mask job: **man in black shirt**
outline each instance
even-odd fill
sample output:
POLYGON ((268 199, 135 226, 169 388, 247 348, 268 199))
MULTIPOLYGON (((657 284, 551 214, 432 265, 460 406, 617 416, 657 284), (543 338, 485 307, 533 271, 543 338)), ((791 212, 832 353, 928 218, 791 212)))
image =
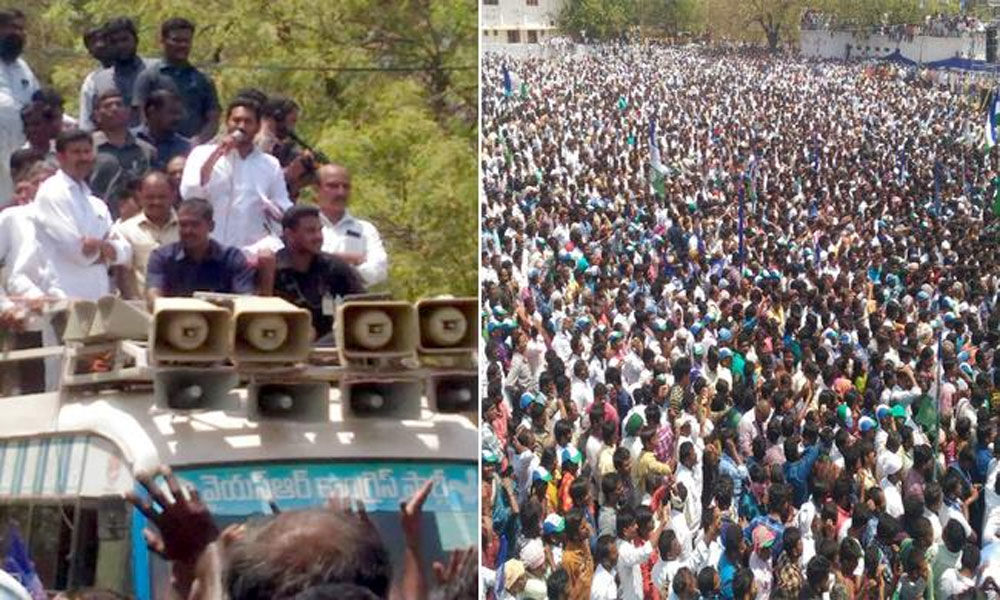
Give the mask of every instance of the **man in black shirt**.
POLYGON ((314 329, 318 339, 332 332, 335 300, 350 294, 364 294, 365 289, 359 274, 347 262, 321 251, 323 241, 322 226, 318 209, 314 206, 296 205, 289 209, 282 218, 283 233, 285 247, 275 255, 274 294, 296 305, 310 311, 314 329))

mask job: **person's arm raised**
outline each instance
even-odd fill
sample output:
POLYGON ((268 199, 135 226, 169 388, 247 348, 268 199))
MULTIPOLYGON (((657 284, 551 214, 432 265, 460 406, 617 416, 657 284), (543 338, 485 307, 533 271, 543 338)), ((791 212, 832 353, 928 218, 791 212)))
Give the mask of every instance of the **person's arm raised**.
POLYGON ((144 528, 143 535, 149 549, 171 563, 174 589, 182 599, 205 599, 221 597, 213 594, 221 591, 221 573, 218 557, 212 555, 215 542, 219 535, 219 531, 210 513, 194 487, 184 490, 169 468, 162 465, 153 476, 139 474, 136 479, 147 492, 147 497, 140 497, 137 493, 129 492, 124 497, 157 529, 144 528), (163 475, 172 498, 168 497, 154 481, 157 475, 163 475))
POLYGON ((433 488, 433 480, 429 478, 422 487, 407 501, 400 504, 401 525, 404 533, 405 547, 403 562, 403 574, 398 584, 394 585, 390 593, 390 600, 425 600, 427 596, 427 582, 424 576, 420 545, 421 513, 422 508, 433 488))

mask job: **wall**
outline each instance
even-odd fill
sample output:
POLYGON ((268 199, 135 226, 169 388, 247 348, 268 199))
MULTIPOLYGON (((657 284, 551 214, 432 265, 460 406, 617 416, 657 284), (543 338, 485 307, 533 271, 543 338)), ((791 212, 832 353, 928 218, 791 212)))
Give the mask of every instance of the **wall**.
POLYGON ((521 45, 533 45, 544 41, 557 35, 555 27, 557 17, 565 0, 533 0, 534 4, 529 6, 529 0, 498 0, 497 4, 480 4, 481 33, 480 40, 483 48, 510 44, 521 45), (516 42, 511 38, 516 35, 516 42))
POLYGON ((807 31, 803 30, 800 37, 800 45, 803 56, 839 59, 847 58, 847 48, 850 44, 850 58, 883 57, 892 53, 897 49, 905 57, 918 62, 929 62, 947 59, 958 55, 979 60, 985 59, 985 34, 981 33, 972 34, 965 37, 940 37, 918 36, 910 40, 895 41, 887 36, 857 36, 849 32, 807 31))
POLYGON ((533 6, 528 5, 528 0, 499 0, 497 4, 490 4, 480 3, 480 15, 482 27, 487 28, 491 26, 514 26, 525 27, 530 25, 537 26, 554 26, 556 18, 562 7, 564 0, 537 0, 537 4, 533 6))

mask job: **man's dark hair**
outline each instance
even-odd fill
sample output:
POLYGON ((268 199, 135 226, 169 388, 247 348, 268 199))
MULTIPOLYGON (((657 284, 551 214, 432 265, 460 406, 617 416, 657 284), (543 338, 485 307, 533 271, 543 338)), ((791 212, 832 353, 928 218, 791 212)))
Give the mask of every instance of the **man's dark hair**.
POLYGON ((195 29, 195 24, 191 21, 182 17, 173 17, 164 21, 161 25, 161 37, 165 38, 174 31, 189 31, 194 33, 195 29))
POLYGON ((294 596, 293 600, 379 600, 379 596, 377 596, 368 589, 352 584, 327 584, 311 588, 301 593, 294 596))
POLYGON ((310 217, 319 218, 320 214, 319 209, 315 206, 311 205, 297 204, 288 209, 284 214, 281 221, 283 229, 296 229, 302 219, 310 217))
POLYGON ((194 212, 201 220, 208 222, 212 222, 214 217, 214 211, 212 206, 207 200, 200 198, 190 198, 182 201, 178 207, 176 212, 194 212))
POLYGON ((815 556, 808 563, 806 569, 806 578, 809 585, 814 590, 818 589, 828 579, 831 568, 831 562, 822 556, 815 556))
POLYGON ((942 538, 945 545, 950 552, 954 553, 958 553, 966 543, 966 533, 962 524, 957 519, 950 519, 945 526, 942 532, 942 538))
POLYGON ((145 114, 151 109, 161 109, 165 107, 170 100, 175 99, 179 100, 180 99, 174 91, 166 88, 161 88, 153 91, 147 96, 143 104, 143 110, 145 114))
POLYGON ((636 524, 636 518, 633 512, 626 510, 619 510, 616 515, 616 535, 621 539, 625 530, 635 524, 636 524))
POLYGON ((37 163, 45 160, 45 156, 40 150, 29 148, 21 148, 12 153, 10 159, 9 166, 12 178, 15 183, 19 182, 25 173, 26 173, 37 163))
POLYGON ((16 20, 23 20, 25 17, 24 13, 20 10, 16 8, 8 8, 0 10, 0 25, 8 25, 16 20))
POLYGON ((227 105, 226 114, 226 118, 228 119, 236 108, 244 108, 250 111, 254 114, 257 121, 260 121, 261 117, 261 104, 251 98, 238 96, 227 105))
POLYGON ((266 94, 257 88, 243 88, 238 91, 234 97, 234 99, 248 99, 253 101, 262 106, 267 103, 268 98, 266 94))
POLYGON ((64 101, 62 96, 58 91, 51 87, 42 87, 35 91, 31 97, 31 102, 36 102, 41 104, 47 108, 51 108, 63 111, 64 101))
POLYGON ((126 17, 118 17, 108 21, 103 27, 105 36, 123 31, 127 31, 137 38, 137 29, 133 19, 126 17))
POLYGON ((105 26, 103 24, 98 26, 92 27, 86 30, 83 35, 83 41, 88 51, 94 43, 102 36, 106 34, 105 26))
POLYGON ((569 577, 568 573, 564 568, 560 567, 552 572, 546 581, 547 600, 564 600, 568 599, 569 577))
POLYGON ((702 569, 697 576, 698 589, 703 597, 712 597, 716 589, 716 582, 715 578, 718 573, 714 567, 709 566, 702 569))
POLYGON ((56 151, 60 153, 64 152, 70 144, 80 142, 87 141, 92 147, 93 143, 91 136, 88 132, 76 128, 62 131, 56 138, 56 151))
POLYGON ((606 505, 607 503, 607 497, 615 495, 618 486, 620 482, 620 475, 616 472, 613 471, 602 476, 601 485, 601 490, 604 496, 606 505))
POLYGON ((293 100, 289 98, 281 96, 273 96, 264 103, 261 111, 264 117, 274 118, 277 121, 281 121, 290 114, 300 108, 298 104, 293 100))
POLYGON ((574 540, 579 536, 582 525, 585 519, 585 516, 582 508, 578 507, 575 507, 566 512, 565 517, 565 526, 564 531, 568 540, 574 540))
POLYGON ((595 550, 596 550, 594 560, 599 564, 604 562, 610 554, 611 548, 615 547, 616 541, 615 537, 610 535, 603 535, 598 538, 595 550))
POLYGON ((312 588, 330 584, 352 584, 369 590, 379 598, 386 597, 392 577, 389 553, 375 529, 361 520, 322 509, 313 509, 279 514, 273 518, 249 526, 243 538, 233 544, 224 578, 225 587, 231 600, 247 600, 261 598, 293 597, 312 588))

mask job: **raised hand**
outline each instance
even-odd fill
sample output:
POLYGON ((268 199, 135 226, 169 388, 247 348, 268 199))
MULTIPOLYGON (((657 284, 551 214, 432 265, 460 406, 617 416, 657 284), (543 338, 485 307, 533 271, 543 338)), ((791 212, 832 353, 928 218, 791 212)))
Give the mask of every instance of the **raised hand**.
POLYGON ((131 492, 126 493, 126 500, 134 506, 156 527, 157 531, 147 528, 142 532, 149 549, 168 560, 190 563, 195 562, 204 550, 218 538, 219 531, 210 513, 194 488, 188 487, 186 496, 176 478, 168 467, 162 465, 157 474, 165 478, 172 500, 154 482, 155 476, 140 475, 135 478, 147 491, 148 499, 131 492), (160 508, 160 512, 154 511, 154 504, 160 508))
POLYGON ((463 550, 456 550, 452 552, 447 566, 439 562, 435 562, 432 566, 436 581, 435 585, 428 594, 428 600, 472 600, 476 597, 477 583, 477 564, 476 557, 477 553, 475 547, 463 550))
POLYGON ((410 499, 400 504, 401 525, 404 533, 407 544, 415 547, 419 541, 420 535, 421 514, 422 508, 425 502, 433 488, 434 483, 433 479, 428 479, 420 489, 418 489, 410 499))

